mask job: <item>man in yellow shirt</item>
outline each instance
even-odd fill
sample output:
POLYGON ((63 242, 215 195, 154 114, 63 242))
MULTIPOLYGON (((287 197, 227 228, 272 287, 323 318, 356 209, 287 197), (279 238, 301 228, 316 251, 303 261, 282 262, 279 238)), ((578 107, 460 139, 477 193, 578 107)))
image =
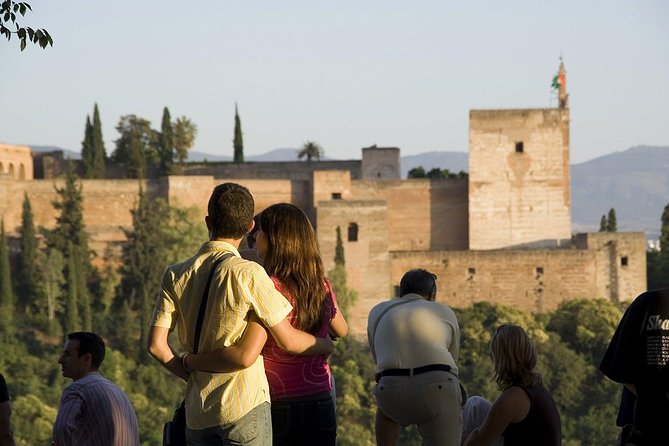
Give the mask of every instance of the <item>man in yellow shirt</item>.
POLYGON ((228 373, 191 372, 186 369, 168 341, 168 335, 176 326, 181 346, 188 352, 194 352, 195 327, 201 302, 213 263, 226 256, 212 277, 198 348, 199 353, 213 352, 236 343, 242 335, 247 325, 250 313, 254 312, 284 350, 296 354, 331 354, 333 347, 331 340, 314 336, 294 329, 286 318, 292 306, 275 288, 273 283, 262 267, 256 263, 241 258, 238 249, 241 239, 253 228, 254 202, 250 193, 245 187, 232 183, 225 183, 215 187, 208 204, 208 215, 205 220, 209 233, 209 241, 203 244, 195 256, 166 268, 153 315, 149 337, 149 353, 173 374, 188 382, 185 396, 187 433, 189 444, 206 445, 225 445, 270 446, 272 437, 268 382, 265 375, 262 356, 251 357, 250 367, 243 368, 231 363, 228 373))

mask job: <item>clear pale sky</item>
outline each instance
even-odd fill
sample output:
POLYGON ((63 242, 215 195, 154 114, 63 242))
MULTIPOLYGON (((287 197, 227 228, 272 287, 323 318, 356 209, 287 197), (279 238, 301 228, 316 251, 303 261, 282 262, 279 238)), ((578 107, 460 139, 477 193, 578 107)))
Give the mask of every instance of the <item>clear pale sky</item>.
POLYGON ((25 25, 49 29, 55 46, 44 50, 32 45, 20 53, 17 40, 0 40, 0 142, 55 146, 80 151, 86 116, 99 103, 107 152, 113 151, 119 116, 133 113, 149 120, 159 129, 163 106, 168 106, 173 118, 186 115, 200 128, 193 151, 232 156, 234 104, 238 103, 244 133, 245 154, 261 154, 276 148, 297 148, 307 140, 320 142, 329 158, 360 158, 360 148, 372 145, 401 147, 402 156, 431 151, 468 151, 468 110, 484 108, 541 108, 557 104, 549 85, 564 55, 571 112, 571 157, 574 164, 639 144, 669 145, 669 0, 544 1, 530 0, 478 1, 406 0, 166 1, 31 0, 34 11, 22 20, 25 25))

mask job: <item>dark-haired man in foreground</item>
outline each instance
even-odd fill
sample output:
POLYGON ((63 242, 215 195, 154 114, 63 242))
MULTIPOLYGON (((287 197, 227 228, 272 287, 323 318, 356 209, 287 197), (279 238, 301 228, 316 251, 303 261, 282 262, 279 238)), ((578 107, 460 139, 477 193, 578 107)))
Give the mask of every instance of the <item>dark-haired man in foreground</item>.
POLYGON ((422 444, 426 446, 459 446, 461 441, 462 419, 461 405, 462 397, 459 385, 456 362, 459 356, 460 331, 455 313, 446 305, 435 302, 437 292, 436 275, 423 269, 414 269, 403 275, 400 284, 400 298, 378 304, 370 311, 367 331, 371 351, 376 363, 376 385, 374 392, 378 407, 376 417, 376 441, 378 446, 396 445, 400 432, 400 426, 416 425, 422 437, 422 444))
POLYGON ((201 336, 197 346, 198 356, 211 358, 211 370, 221 370, 222 359, 216 351, 235 344, 241 337, 253 312, 273 336, 281 348, 291 353, 314 355, 332 353, 333 345, 329 338, 318 338, 295 329, 285 317, 291 312, 291 305, 275 288, 272 281, 259 264, 241 258, 238 249, 242 238, 253 229, 254 201, 248 189, 235 183, 224 183, 214 188, 208 204, 208 214, 205 220, 209 233, 209 241, 203 244, 195 256, 166 268, 152 320, 149 336, 149 350, 153 357, 174 374, 188 382, 185 400, 188 443, 194 445, 225 445, 270 446, 272 441, 272 429, 269 402, 269 390, 262 357, 249 353, 231 365, 228 373, 219 373, 187 370, 187 355, 181 361, 168 341, 168 335, 176 326, 182 348, 191 354, 195 349, 195 328, 201 300, 214 262, 223 259, 212 275, 201 336), (237 363, 244 364, 247 368, 240 369, 237 363))
POLYGON ((139 446, 138 424, 134 410, 127 396, 120 388, 100 374, 98 369, 105 357, 105 343, 97 334, 88 332, 76 332, 68 334, 64 350, 58 361, 62 369, 63 376, 72 379, 73 383, 64 390, 60 401, 58 414, 53 427, 53 445, 96 446, 139 446))

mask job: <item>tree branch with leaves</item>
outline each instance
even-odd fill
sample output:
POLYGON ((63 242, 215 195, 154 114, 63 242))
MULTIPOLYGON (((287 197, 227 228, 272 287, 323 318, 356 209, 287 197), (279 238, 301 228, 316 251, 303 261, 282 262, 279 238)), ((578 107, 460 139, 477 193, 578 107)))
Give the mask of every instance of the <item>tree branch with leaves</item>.
POLYGON ((17 21, 17 14, 24 18, 28 10, 32 11, 30 4, 23 2, 16 2, 12 0, 5 0, 0 3, 0 34, 6 37, 9 42, 11 40, 12 34, 16 34, 19 40, 21 52, 25 49, 28 41, 38 45, 43 49, 50 45, 53 46, 53 39, 46 29, 34 29, 30 27, 20 25, 17 21), (10 29, 15 27, 15 30, 10 29))

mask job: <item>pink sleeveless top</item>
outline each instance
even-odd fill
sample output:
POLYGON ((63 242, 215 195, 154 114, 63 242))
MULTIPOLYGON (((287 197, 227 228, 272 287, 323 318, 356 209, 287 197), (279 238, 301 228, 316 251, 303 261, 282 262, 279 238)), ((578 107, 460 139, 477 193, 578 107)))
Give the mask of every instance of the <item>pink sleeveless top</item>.
MULTIPOLYGON (((287 353, 278 346, 272 336, 269 336, 262 352, 265 370, 269 384, 271 401, 314 394, 331 390, 330 369, 326 360, 321 356, 300 356, 287 353)), ((327 294, 321 326, 315 336, 320 337, 327 336, 330 323, 336 314, 335 301, 336 297, 328 282, 325 282, 327 294)), ((294 298, 283 287, 280 281, 276 277, 272 276, 275 288, 285 296, 295 308, 296 304, 294 298)), ((296 326, 296 316, 294 310, 288 315, 291 325, 296 326)))

